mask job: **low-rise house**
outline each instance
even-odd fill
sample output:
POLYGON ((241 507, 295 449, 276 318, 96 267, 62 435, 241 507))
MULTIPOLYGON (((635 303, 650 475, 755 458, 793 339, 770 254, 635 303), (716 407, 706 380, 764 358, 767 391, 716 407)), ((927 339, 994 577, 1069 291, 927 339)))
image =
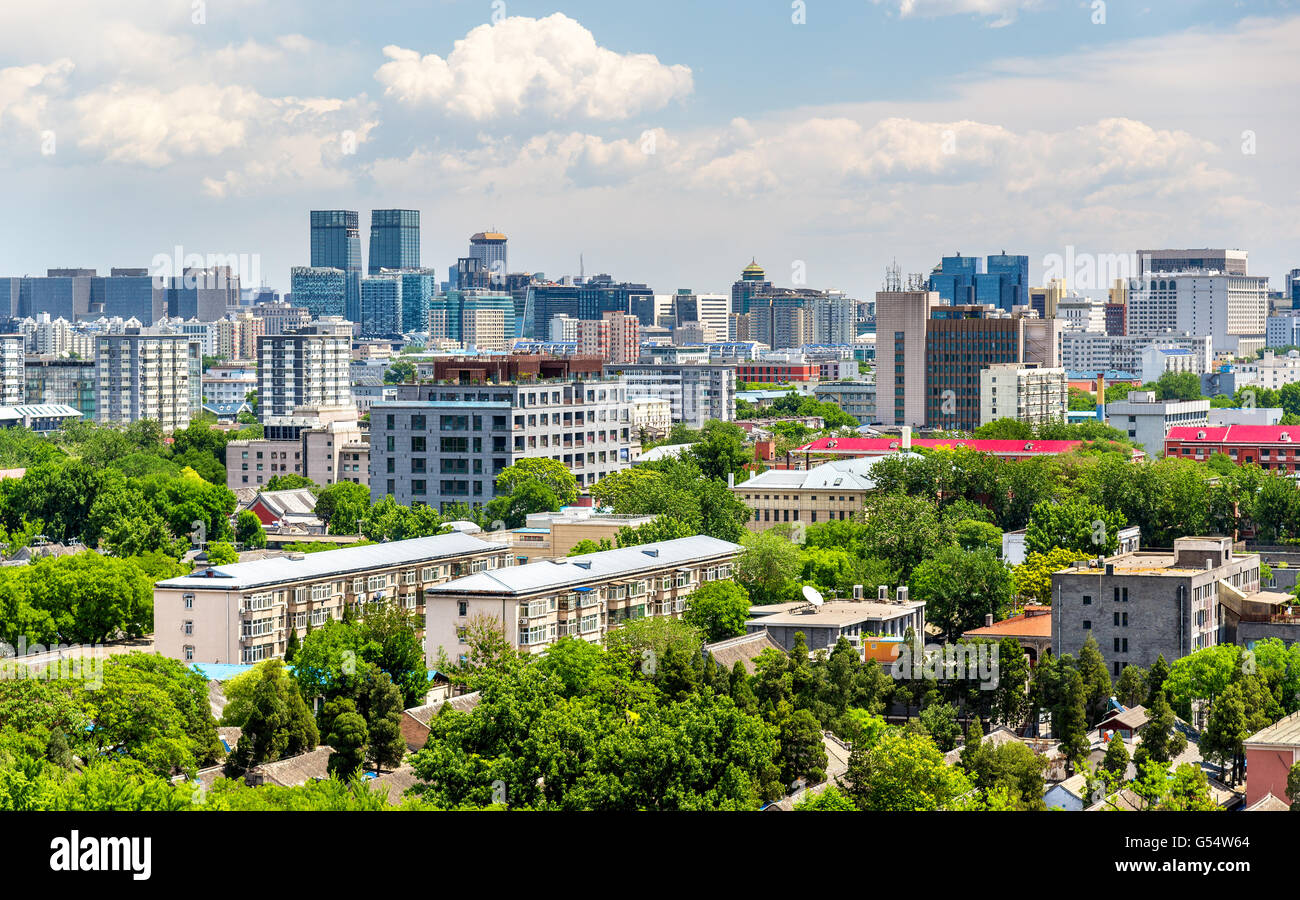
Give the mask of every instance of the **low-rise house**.
POLYGON ((316 496, 309 488, 272 491, 259 491, 246 508, 257 516, 262 525, 267 528, 296 528, 307 534, 325 534, 327 524, 315 514, 316 496))
POLYGON ((250 786, 275 785, 283 787, 295 787, 304 785, 311 781, 325 780, 329 778, 328 761, 334 749, 322 743, 313 750, 291 757, 271 762, 262 763, 249 769, 245 776, 246 783, 250 786))
POLYGON ((1035 665, 1045 652, 1050 651, 1052 631, 1051 606, 1026 605, 1023 612, 995 623, 991 614, 986 614, 984 626, 966 631, 962 638, 998 641, 1008 637, 1015 639, 1025 651, 1031 664, 1035 665))
POLYGON ((818 604, 799 602, 752 606, 746 626, 749 632, 766 631, 774 642, 787 651, 793 650, 796 634, 802 633, 809 651, 833 649, 842 635, 861 651, 863 641, 875 636, 903 638, 910 628, 918 639, 925 634, 925 602, 908 600, 907 587, 899 587, 896 599, 883 601, 847 600, 833 600, 818 604))
POLYGON ((1246 758, 1247 788, 1246 804, 1253 807, 1270 794, 1288 804, 1297 799, 1290 796, 1287 791, 1287 780, 1291 768, 1300 762, 1300 712, 1295 712, 1247 738, 1244 744, 1246 758))
POLYGON ((743 635, 704 645, 702 649, 714 662, 730 672, 738 661, 749 675, 753 675, 755 671, 754 661, 765 651, 771 649, 784 653, 784 649, 778 644, 774 642, 765 630, 758 630, 743 635))
POLYGON ((479 704, 480 693, 476 691, 455 697, 437 700, 404 710, 401 723, 401 732, 408 748, 413 751, 418 751, 424 747, 430 731, 430 723, 445 707, 462 712, 470 712, 479 704))

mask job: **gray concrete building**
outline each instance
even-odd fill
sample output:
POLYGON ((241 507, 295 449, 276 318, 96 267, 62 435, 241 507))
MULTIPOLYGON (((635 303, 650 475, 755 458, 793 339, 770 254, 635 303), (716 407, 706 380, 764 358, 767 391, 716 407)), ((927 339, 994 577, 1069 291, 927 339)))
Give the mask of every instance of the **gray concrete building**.
POLYGON ((621 377, 489 384, 430 384, 397 386, 405 398, 371 404, 370 490, 375 501, 389 494, 402 504, 425 503, 441 509, 453 502, 482 507, 496 495, 495 478, 503 469, 524 458, 552 458, 564 464, 583 488, 630 465, 632 442, 632 405, 628 383, 621 377))
POLYGON ((1230 614, 1226 595, 1251 595, 1259 591, 1260 555, 1235 552, 1230 537, 1186 537, 1175 540, 1173 551, 1142 551, 1080 562, 1052 575, 1052 653, 1077 655, 1090 633, 1095 638, 1115 677, 1119 675, 1124 665, 1151 666, 1161 654, 1169 664, 1199 649, 1229 641, 1230 614))
POLYGON ((1157 401, 1155 391, 1132 391, 1126 400, 1105 405, 1107 424, 1126 434, 1130 441, 1143 447, 1149 456, 1163 455, 1165 441, 1170 429, 1175 426, 1208 426, 1209 400, 1179 400, 1157 401))

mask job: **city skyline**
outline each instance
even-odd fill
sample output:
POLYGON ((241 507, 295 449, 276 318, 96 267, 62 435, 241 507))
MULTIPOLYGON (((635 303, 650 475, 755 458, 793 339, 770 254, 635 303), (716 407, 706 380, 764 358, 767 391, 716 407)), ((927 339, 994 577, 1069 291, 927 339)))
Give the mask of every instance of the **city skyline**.
POLYGON ((1137 247, 1240 247, 1251 251, 1251 270, 1281 288, 1300 228, 1286 209, 1300 185, 1289 159, 1300 77, 1286 64, 1300 30, 1300 16, 1283 3, 1151 3, 1137 10, 1112 2, 1098 25, 1092 4, 1004 0, 807 5, 747 15, 736 4, 613 11, 588 3, 445 4, 432 11, 381 3, 353 29, 304 18, 294 4, 233 3, 159 14, 144 5, 62 4, 80 25, 65 29, 46 11, 4 10, 0 41, 0 138, 7 159, 0 180, 16 209, 39 202, 45 213, 11 236, 0 253, 5 275, 39 274, 51 267, 145 265, 159 253, 256 254, 265 283, 285 291, 291 268, 311 262, 302 220, 309 209, 419 209, 422 214, 422 264, 444 270, 463 254, 467 235, 496 226, 511 237, 513 270, 567 274, 604 272, 663 291, 722 291, 754 257, 775 284, 841 289, 864 300, 877 290, 889 260, 924 274, 946 254, 1025 253, 1036 285, 1051 255, 1132 253, 1137 247), (777 55, 799 65, 800 78, 781 77, 785 66, 743 65, 777 55), (176 52, 144 59, 137 50, 145 40, 167 42, 176 52))

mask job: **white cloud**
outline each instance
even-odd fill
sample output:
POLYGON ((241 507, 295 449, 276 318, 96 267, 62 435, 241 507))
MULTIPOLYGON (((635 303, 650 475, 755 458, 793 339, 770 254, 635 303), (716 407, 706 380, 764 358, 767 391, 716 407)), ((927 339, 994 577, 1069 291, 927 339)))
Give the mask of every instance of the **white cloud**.
POLYGON ((1023 9, 1032 9, 1040 5, 1040 0, 872 0, 877 5, 885 4, 898 7, 900 17, 905 18, 913 16, 934 17, 961 14, 973 14, 996 18, 990 27, 1000 27, 1014 21, 1018 12, 1023 9))
POLYGON ((447 58, 390 45, 382 52, 391 60, 378 69, 375 76, 385 87, 385 93, 411 106, 432 106, 458 116, 480 121, 535 112, 552 119, 575 117, 600 120, 621 120, 645 110, 655 110, 692 93, 691 69, 681 65, 664 65, 652 54, 621 54, 599 46, 591 32, 573 19, 558 13, 542 19, 511 17, 494 24, 478 26, 457 42, 447 58))
POLYGON ((74 66, 70 59, 60 59, 48 64, 38 64, 0 69, 0 126, 12 123, 31 129, 41 127, 51 93, 62 89, 74 66))

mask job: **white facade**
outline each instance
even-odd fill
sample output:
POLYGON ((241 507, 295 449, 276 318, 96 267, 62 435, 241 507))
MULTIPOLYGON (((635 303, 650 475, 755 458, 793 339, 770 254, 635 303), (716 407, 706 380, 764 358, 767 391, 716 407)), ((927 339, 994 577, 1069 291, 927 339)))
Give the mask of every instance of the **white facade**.
POLYGON ((1106 329, 1104 301, 1083 297, 1073 296, 1059 300, 1056 310, 1056 318, 1064 321, 1066 331, 1104 333, 1106 329))
POLYGON ((98 380, 97 419, 100 423, 127 424, 144 419, 156 420, 165 432, 187 428, 201 396, 201 345, 183 335, 127 334, 98 335, 96 349, 96 375, 98 380))
POLYGON ((1148 455, 1154 457, 1163 453, 1165 437, 1173 426, 1207 426, 1210 400, 1177 401, 1156 401, 1154 391, 1134 391, 1129 393, 1127 400, 1109 404, 1105 408, 1108 424, 1126 434, 1130 441, 1143 447, 1148 455))
POLYGON ((1008 418, 1032 424, 1042 424, 1054 421, 1065 421, 1068 404, 1068 380, 1064 368, 1048 368, 1026 367, 1015 364, 989 366, 980 372, 980 424, 984 425, 1001 418, 1008 418))
POLYGON ((1150 347, 1190 350, 1194 356, 1193 371, 1200 373, 1211 371, 1213 366, 1213 350, 1211 337, 1207 335, 1140 336, 1136 335, 1112 336, 1101 333, 1066 333, 1061 336, 1061 366, 1070 372, 1088 372, 1121 371, 1137 374, 1141 368, 1141 354, 1150 347))
POLYGON ((1262 358, 1252 363, 1239 364, 1236 368, 1239 385, 1248 384, 1257 387, 1277 390, 1288 384, 1300 382, 1300 351, 1293 350, 1284 356, 1278 356, 1271 351, 1266 351, 1262 358))
POLYGON ((1189 350, 1178 348, 1165 348, 1152 346, 1143 350, 1140 357, 1141 361, 1140 373, 1143 384, 1158 381, 1161 376, 1169 372, 1187 372, 1199 375, 1196 355, 1189 350))
POLYGON ((17 406, 25 403, 26 386, 25 365, 25 353, 26 339, 22 334, 0 336, 0 406, 17 406))
POLYGON ((1140 335, 1178 334, 1209 335, 1212 339, 1214 352, 1238 352, 1242 341, 1262 340, 1265 334, 1265 323, 1268 313, 1268 281, 1267 277, 1203 272, 1152 274, 1130 290, 1128 328, 1129 334, 1140 335))

